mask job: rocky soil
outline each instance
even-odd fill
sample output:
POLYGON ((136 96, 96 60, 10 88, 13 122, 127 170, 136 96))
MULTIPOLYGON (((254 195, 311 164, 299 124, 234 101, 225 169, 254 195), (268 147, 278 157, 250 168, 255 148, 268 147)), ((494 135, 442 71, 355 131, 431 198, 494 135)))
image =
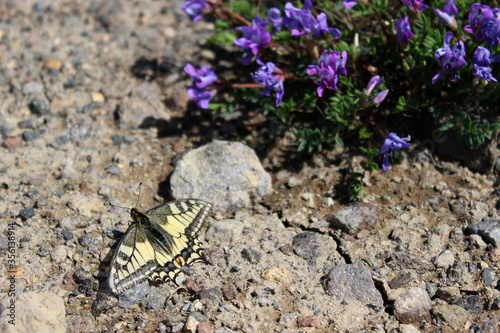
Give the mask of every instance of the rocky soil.
POLYGON ((455 331, 498 332, 500 239, 499 196, 495 175, 475 173, 453 162, 440 161, 432 152, 419 150, 419 138, 400 164, 366 179, 366 200, 360 205, 346 201, 347 176, 363 158, 339 147, 316 156, 297 154, 287 145, 291 133, 285 133, 267 146, 262 135, 272 133, 258 112, 215 117, 192 106, 184 90, 189 81, 182 69, 187 61, 228 71, 232 62, 220 60, 217 53, 203 46, 214 25, 203 21, 193 24, 180 9, 182 1, 5 1, 0 2, 0 263, 0 279, 0 326, 5 332, 130 332, 363 332, 451 332, 455 331), (196 197, 214 203, 214 211, 202 238, 207 261, 184 269, 184 281, 179 287, 171 282, 157 285, 143 283, 117 297, 110 293, 106 282, 112 251, 130 222, 130 207, 146 210, 174 198, 196 197))

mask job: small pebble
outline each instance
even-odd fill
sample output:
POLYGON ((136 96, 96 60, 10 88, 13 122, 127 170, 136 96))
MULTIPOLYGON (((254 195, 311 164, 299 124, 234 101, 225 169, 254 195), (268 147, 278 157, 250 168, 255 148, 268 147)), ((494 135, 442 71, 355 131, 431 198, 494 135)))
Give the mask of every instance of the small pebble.
POLYGON ((65 230, 65 229, 61 231, 62 236, 63 234, 64 239, 68 241, 69 240, 73 239, 74 237, 73 233, 71 231, 67 230, 65 230))
POLYGON ((22 135, 24 140, 24 141, 28 142, 33 141, 39 138, 40 138, 40 134, 38 132, 28 131, 24 131, 22 135))
POLYGON ((35 215, 35 212, 33 208, 26 208, 21 210, 20 210, 19 214, 20 216, 23 220, 27 220, 35 215))
POLYGON ((88 247, 92 242, 92 238, 90 236, 86 235, 83 235, 78 238, 78 243, 83 247, 88 247))

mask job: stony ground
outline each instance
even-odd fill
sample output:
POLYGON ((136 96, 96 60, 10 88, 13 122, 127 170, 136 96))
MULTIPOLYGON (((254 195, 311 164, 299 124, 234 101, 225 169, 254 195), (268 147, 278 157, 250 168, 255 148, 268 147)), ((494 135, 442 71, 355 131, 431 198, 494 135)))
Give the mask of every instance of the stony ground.
MULTIPOLYGON (((176 332, 186 329, 202 332, 303 332, 364 331, 437 332, 468 331, 497 332, 500 304, 498 280, 500 233, 495 175, 474 173, 454 163, 440 161, 430 152, 418 150, 418 141, 403 161, 384 174, 374 173, 367 180, 365 204, 352 206, 346 199, 346 177, 362 158, 339 148, 312 157, 293 153, 288 132, 268 150, 262 150, 262 132, 254 129, 264 121, 257 113, 218 119, 189 106, 184 87, 189 83, 182 70, 185 62, 217 64, 217 54, 202 47, 213 26, 202 21, 193 25, 180 9, 181 1, 5 1, 0 2, 0 220, 0 276, 15 276, 1 281, 0 319, 3 331, 50 331, 89 332, 117 331, 176 332), (107 291, 106 276, 112 250, 130 222, 129 207, 146 210, 172 198, 171 174, 190 151, 216 140, 233 137, 255 149, 272 180, 266 197, 241 209, 219 209, 224 201, 214 197, 216 207, 204 239, 208 264, 200 263, 185 270, 186 281, 179 289, 172 282, 150 287, 146 282, 117 299, 107 291), (16 326, 9 324, 8 303, 16 299, 16 326), (9 262, 8 254, 15 254, 14 262, 9 262), (12 251, 8 237, 16 243, 12 251)), ((220 61, 218 66, 227 67, 231 64, 220 61)))

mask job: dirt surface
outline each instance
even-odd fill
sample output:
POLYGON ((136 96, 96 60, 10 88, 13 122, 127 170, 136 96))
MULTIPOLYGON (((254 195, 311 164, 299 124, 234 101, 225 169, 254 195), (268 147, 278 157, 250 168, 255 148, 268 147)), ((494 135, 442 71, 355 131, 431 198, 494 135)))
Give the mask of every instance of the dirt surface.
MULTIPOLYGON (((0 191, 1 277, 7 274, 8 227, 15 224, 16 260, 16 292, 49 291, 64 300, 66 325, 70 332, 180 331, 193 316, 200 332, 251 332, 412 331, 395 312, 395 300, 414 286, 427 290, 434 310, 430 319, 411 323, 420 331, 497 331, 499 312, 497 277, 500 255, 491 240, 471 236, 465 229, 473 222, 499 220, 495 176, 474 173, 452 162, 440 162, 431 152, 418 152, 418 140, 402 162, 384 174, 377 172, 366 179, 366 202, 377 209, 379 216, 367 227, 350 233, 331 226, 330 216, 348 205, 347 175, 358 168, 361 158, 348 149, 335 148, 316 155, 297 154, 288 144, 293 136, 287 132, 272 137, 273 128, 257 111, 218 118, 189 105, 184 87, 190 83, 182 69, 187 61, 200 65, 212 62, 224 70, 232 66, 202 44, 214 26, 202 21, 193 25, 180 9, 182 1, 7 1, 0 2, 0 127, 2 134, 0 156, 0 191), (102 311, 92 313, 92 306, 104 291, 112 246, 117 240, 110 230, 126 231, 130 220, 129 207, 145 210, 169 200, 169 179, 177 159, 190 150, 215 139, 238 140, 255 149, 273 180, 273 193, 247 210, 211 216, 211 222, 230 218, 242 223, 242 231, 232 242, 204 238, 210 264, 195 264, 188 272, 188 284, 178 290, 171 282, 154 287, 145 298, 156 305, 136 304, 123 309, 109 296, 102 311), (328 293, 323 282, 332 268, 361 261, 374 279, 373 288, 383 297, 383 306, 371 306, 355 298, 344 300, 328 293), (310 259, 296 254, 302 250, 293 237, 308 232, 318 235, 310 259), (451 267, 436 260, 448 249, 452 253, 451 267), (422 264, 417 267, 402 258, 403 254, 422 264)), ((5 296, 12 284, 3 278, 0 293, 5 296)))

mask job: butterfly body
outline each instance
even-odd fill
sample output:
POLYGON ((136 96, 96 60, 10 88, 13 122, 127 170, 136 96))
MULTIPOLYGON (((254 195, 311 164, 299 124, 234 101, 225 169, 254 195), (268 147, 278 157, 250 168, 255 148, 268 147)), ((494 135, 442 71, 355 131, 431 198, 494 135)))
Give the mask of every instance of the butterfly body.
POLYGON ((131 211, 132 223, 125 233, 115 251, 111 264, 108 280, 109 288, 117 295, 147 279, 154 282, 171 280, 175 281, 181 267, 201 259, 201 247, 197 235, 202 228, 211 209, 212 205, 204 201, 195 199, 188 199, 170 202, 147 211, 142 212, 134 208, 131 211))

